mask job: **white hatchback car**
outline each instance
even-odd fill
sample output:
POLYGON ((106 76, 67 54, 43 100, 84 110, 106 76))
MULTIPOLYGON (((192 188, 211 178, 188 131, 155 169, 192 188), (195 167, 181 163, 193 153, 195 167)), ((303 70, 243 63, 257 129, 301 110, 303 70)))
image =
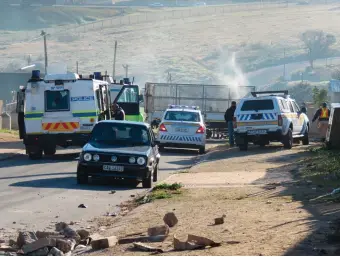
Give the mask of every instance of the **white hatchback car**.
POLYGON ((201 112, 197 107, 180 106, 176 105, 171 105, 165 112, 164 114, 158 130, 157 137, 159 148, 161 150, 165 147, 185 148, 192 149, 198 149, 200 154, 205 154, 206 136, 206 127, 205 127, 201 112))

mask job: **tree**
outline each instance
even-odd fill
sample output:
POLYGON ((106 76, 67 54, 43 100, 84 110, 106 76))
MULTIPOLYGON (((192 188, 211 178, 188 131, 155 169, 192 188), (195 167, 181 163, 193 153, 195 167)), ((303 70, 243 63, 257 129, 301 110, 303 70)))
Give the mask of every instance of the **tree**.
POLYGON ((325 89, 320 89, 316 87, 314 87, 312 91, 313 93, 313 100, 314 104, 318 107, 322 105, 323 102, 327 102, 328 96, 328 91, 325 89))
POLYGON ((307 49, 310 65, 313 69, 313 63, 317 58, 325 56, 328 52, 329 51, 329 47, 336 42, 336 38, 334 35, 330 34, 325 34, 323 31, 319 30, 307 30, 307 31, 301 34, 301 39, 304 43, 307 49))

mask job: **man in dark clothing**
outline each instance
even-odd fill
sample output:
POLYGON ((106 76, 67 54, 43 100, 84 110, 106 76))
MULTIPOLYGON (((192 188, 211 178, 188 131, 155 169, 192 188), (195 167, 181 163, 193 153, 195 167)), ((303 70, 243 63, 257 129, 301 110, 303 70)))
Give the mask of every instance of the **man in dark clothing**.
POLYGON ((234 131, 233 122, 234 114, 236 107, 236 102, 234 101, 232 101, 231 107, 226 110, 224 118, 227 123, 228 127, 229 141, 230 146, 234 146, 234 131))
POLYGON ((113 104, 113 109, 112 107, 113 113, 112 118, 114 118, 116 120, 125 120, 125 113, 123 109, 117 104, 113 104))
POLYGON ((327 103, 323 103, 321 107, 321 108, 318 109, 315 114, 312 121, 313 122, 318 119, 318 128, 321 135, 323 141, 325 140, 328 127, 329 118, 330 114, 330 110, 327 107, 327 103))

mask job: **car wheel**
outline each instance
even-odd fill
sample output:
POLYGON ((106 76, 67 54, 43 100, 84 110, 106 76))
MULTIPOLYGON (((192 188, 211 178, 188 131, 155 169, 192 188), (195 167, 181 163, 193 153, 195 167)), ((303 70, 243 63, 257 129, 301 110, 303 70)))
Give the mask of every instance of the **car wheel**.
POLYGON ((43 155, 43 151, 42 150, 38 150, 38 152, 30 152, 28 153, 29 159, 33 160, 37 160, 41 159, 43 155))
POLYGON ((54 155, 56 152, 56 147, 51 146, 53 147, 48 147, 44 148, 44 154, 47 155, 54 155))
POLYGON ((248 149, 248 144, 246 143, 247 144, 243 144, 239 145, 239 150, 242 151, 247 151, 248 149))
POLYGON ((86 172, 84 172, 80 169, 78 169, 77 174, 77 183, 80 184, 87 184, 88 182, 88 176, 86 172))
POLYGON ((154 171, 153 176, 153 182, 157 182, 158 180, 158 174, 159 168, 159 164, 157 164, 154 171))
POLYGON ((283 140, 283 144, 285 149, 291 149, 293 145, 293 139, 292 132, 291 128, 289 128, 287 133, 284 137, 283 140))
POLYGON ((150 176, 143 179, 142 183, 142 187, 145 188, 151 188, 152 186, 152 177, 150 174, 150 176))
POLYGON ((308 129, 307 129, 302 139, 302 144, 305 145, 309 145, 309 138, 308 129))
POLYGON ((204 147, 200 147, 199 150, 199 154, 205 154, 205 150, 206 152, 205 147, 204 145, 204 147))

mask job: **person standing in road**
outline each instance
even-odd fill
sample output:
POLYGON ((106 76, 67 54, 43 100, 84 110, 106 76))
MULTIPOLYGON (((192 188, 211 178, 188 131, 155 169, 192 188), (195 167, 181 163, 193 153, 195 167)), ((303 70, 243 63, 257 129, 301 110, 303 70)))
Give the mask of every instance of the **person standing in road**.
POLYGON ((322 141, 325 141, 328 125, 330 113, 330 111, 327 107, 327 103, 323 103, 321 107, 317 110, 313 118, 312 122, 313 122, 318 119, 318 128, 322 138, 322 141))
POLYGON ((118 104, 114 103, 112 109, 113 112, 112 117, 113 118, 116 120, 125 120, 125 113, 124 111, 118 104))
POLYGON ((234 145, 234 131, 233 122, 234 114, 236 107, 236 102, 234 101, 232 101, 231 107, 226 110, 225 115, 224 117, 228 127, 229 141, 230 146, 233 147, 234 145))

